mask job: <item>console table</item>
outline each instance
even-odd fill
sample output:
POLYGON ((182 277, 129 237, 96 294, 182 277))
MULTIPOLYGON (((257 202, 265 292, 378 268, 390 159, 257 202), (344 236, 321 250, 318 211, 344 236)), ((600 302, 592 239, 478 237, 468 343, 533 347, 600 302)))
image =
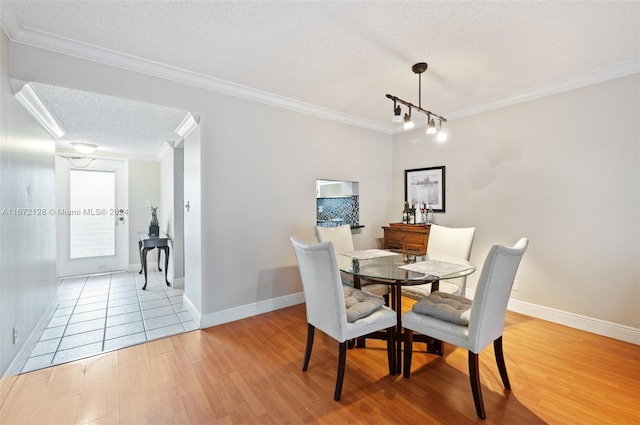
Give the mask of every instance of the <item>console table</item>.
POLYGON ((382 228, 384 232, 384 249, 392 249, 419 255, 425 255, 427 250, 430 227, 430 224, 417 224, 395 223, 390 223, 388 227, 384 226, 382 228))
POLYGON ((138 243, 139 247, 141 263, 141 269, 139 273, 140 275, 144 270, 145 283, 142 289, 145 290, 147 285, 147 255, 148 251, 158 248, 158 268, 161 272, 160 263, 161 251, 165 251, 165 279, 167 286, 171 286, 167 278, 169 256, 170 252, 168 243, 170 239, 168 236, 162 233, 158 236, 151 236, 145 231, 138 232, 139 239, 138 243))

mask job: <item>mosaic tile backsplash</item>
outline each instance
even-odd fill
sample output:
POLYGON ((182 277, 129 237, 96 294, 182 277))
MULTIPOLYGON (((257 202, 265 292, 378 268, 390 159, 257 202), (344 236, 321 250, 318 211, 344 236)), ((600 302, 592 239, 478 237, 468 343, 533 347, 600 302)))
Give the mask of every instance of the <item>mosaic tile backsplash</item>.
POLYGON ((359 225, 359 196, 355 195, 350 197, 317 198, 317 217, 318 225, 330 226, 348 224, 353 227, 359 225))

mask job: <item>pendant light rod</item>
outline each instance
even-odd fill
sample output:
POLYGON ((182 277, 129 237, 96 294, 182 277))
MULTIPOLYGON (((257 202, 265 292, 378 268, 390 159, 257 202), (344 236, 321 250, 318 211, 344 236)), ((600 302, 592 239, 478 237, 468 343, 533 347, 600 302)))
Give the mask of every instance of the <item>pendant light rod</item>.
POLYGON ((447 122, 447 119, 441 116, 430 111, 424 109, 409 102, 407 102, 395 96, 386 93, 386 97, 394 101, 402 104, 410 108, 416 109, 417 110, 428 115, 434 116, 443 122, 447 122))
POLYGON ((430 111, 426 110, 421 107, 421 76, 428 68, 428 64, 425 62, 420 62, 412 65, 412 71, 419 76, 419 101, 417 106, 409 102, 407 102, 393 95, 387 94, 386 97, 394 101, 394 112, 395 114, 396 102, 400 103, 408 107, 411 112, 411 107, 421 112, 425 113, 428 117, 428 121, 431 121, 431 115, 439 119, 441 123, 448 121, 443 117, 430 111))

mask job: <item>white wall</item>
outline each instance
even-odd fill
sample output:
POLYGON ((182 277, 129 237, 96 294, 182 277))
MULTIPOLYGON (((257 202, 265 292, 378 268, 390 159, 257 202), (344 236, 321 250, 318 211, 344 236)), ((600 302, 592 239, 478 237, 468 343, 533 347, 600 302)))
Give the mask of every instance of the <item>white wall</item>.
MULTIPOLYGON (((382 236, 381 226, 386 224, 391 192, 391 136, 225 95, 200 88, 25 45, 12 45, 12 74, 17 78, 89 91, 182 109, 200 115, 200 160, 201 202, 192 202, 192 211, 200 209, 201 219, 201 242, 201 314, 214 316, 203 319, 205 325, 225 319, 227 311, 248 306, 245 312, 256 313, 255 303, 266 303, 301 292, 299 276, 289 238, 293 234, 309 241, 314 241, 315 211, 315 181, 319 178, 360 182, 360 219, 366 227, 354 236, 356 248, 375 247, 375 239, 382 236)), ((191 239, 185 240, 185 293, 189 294, 189 247, 191 239)), ((188 200, 188 173, 197 173, 185 166, 185 196, 188 200)), ((185 164, 189 164, 189 144, 185 142, 185 164)))
MULTIPOLYGON (((490 246, 495 243, 511 245, 522 235, 531 239, 518 274, 519 290, 511 294, 513 299, 640 329, 640 187, 639 74, 629 76, 448 122, 449 140, 441 145, 423 135, 424 129, 394 135, 393 154, 393 210, 388 218, 396 220, 402 207, 405 169, 446 165, 446 213, 437 215, 437 223, 454 227, 476 226, 477 230, 471 260, 480 267, 490 246)), ((467 278, 469 287, 475 288, 479 272, 467 278)))
POLYGON ((183 149, 171 149, 166 150, 160 161, 160 207, 158 210, 159 215, 160 229, 171 238, 170 243, 170 252, 169 267, 168 271, 169 281, 174 282, 176 278, 182 278, 184 275, 183 256, 183 207, 182 203, 183 197, 183 169, 184 153, 183 149))
POLYGON ((0 29, 0 210, 6 210, 0 217, 0 376, 3 375, 56 294, 55 216, 47 212, 55 206, 54 142, 51 137, 18 102, 11 91, 9 77, 9 57, 8 50, 9 40, 0 29), (10 211, 14 208, 29 208, 47 211, 45 215, 12 215, 10 211), (13 345, 12 332, 14 326, 18 328, 18 342, 13 345))
POLYGON ((196 127, 183 142, 184 148, 184 203, 189 203, 189 209, 184 211, 184 293, 195 315, 199 316, 202 311, 202 291, 201 287, 202 275, 202 237, 201 228, 202 212, 201 189, 200 128, 196 127))
POLYGON ((201 112, 202 208, 202 240, 203 260, 202 267, 203 311, 210 312, 222 311, 246 304, 280 297, 300 291, 298 272, 289 239, 292 234, 313 242, 316 219, 316 178, 358 181, 360 190, 360 222, 366 226, 353 240, 358 248, 375 247, 375 238, 381 235, 390 198, 390 170, 391 136, 237 98, 229 98, 222 102, 213 102, 201 112))
MULTIPOLYGON (((138 231, 148 231, 149 221, 151 216, 150 209, 145 206, 145 201, 149 200, 154 207, 160 205, 160 164, 157 162, 133 160, 129 158, 128 165, 128 172, 129 180, 128 184, 129 208, 129 269, 133 271, 139 271, 141 267, 138 243, 138 231)), ((157 264, 155 255, 148 256, 148 264, 150 269, 157 264)), ((160 222, 163 218, 162 211, 158 208, 158 216, 160 222)))

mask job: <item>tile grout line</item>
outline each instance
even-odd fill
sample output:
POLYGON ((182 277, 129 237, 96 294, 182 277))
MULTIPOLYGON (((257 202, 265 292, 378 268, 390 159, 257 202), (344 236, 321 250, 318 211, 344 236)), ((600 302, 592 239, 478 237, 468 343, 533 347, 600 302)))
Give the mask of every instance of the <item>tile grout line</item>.
MULTIPOLYGON (((88 280, 88 276, 86 276, 83 283, 82 288, 76 299, 73 309, 66 324, 65 323, 64 329, 61 336, 51 361, 50 366, 55 365, 54 362, 58 353, 60 347, 70 321, 77 306, 81 296, 86 286, 88 280)), ((64 283, 64 278, 63 281, 64 283)))
MULTIPOLYGON (((139 291, 137 286, 138 284, 135 280, 135 274, 134 276, 134 281, 136 284, 136 296, 138 300, 138 305, 140 312, 140 314, 142 321, 145 337, 145 342, 148 342, 149 340, 147 329, 145 321, 142 307, 142 303, 140 299, 140 291, 139 291)), ((145 284, 146 286, 146 281, 145 284)))
POLYGON ((103 331, 103 335, 101 349, 101 353, 104 353, 105 349, 106 335, 107 324, 108 314, 109 304, 111 293, 111 287, 113 278, 113 274, 109 274, 109 286, 107 294, 107 302, 105 310, 104 322, 103 331))
MULTIPOLYGON (((162 292, 154 292, 148 291, 150 295, 152 293, 163 294, 158 300, 166 299, 169 303, 171 313, 151 318, 148 320, 175 315, 178 321, 179 322, 172 325, 167 325, 158 327, 151 330, 147 328, 143 314, 143 308, 142 303, 148 301, 143 301, 140 295, 146 293, 138 291, 137 284, 135 281, 135 273, 133 273, 133 286, 136 291, 137 306, 142 319, 145 338, 144 342, 149 342, 149 332, 152 331, 158 330, 179 324, 180 330, 178 334, 186 332, 185 326, 175 306, 171 301, 167 290, 176 290, 172 287, 167 288, 163 285, 164 281, 160 282, 160 288, 162 288, 162 292)), ((86 291, 92 290, 95 288, 89 286, 89 278, 92 276, 86 276, 81 284, 81 288, 78 294, 75 298, 72 308, 72 310, 62 332, 55 351, 47 354, 52 354, 53 357, 48 366, 39 367, 34 371, 46 367, 55 366, 68 362, 64 361, 59 363, 54 362, 60 351, 61 344, 67 330, 70 325, 70 320, 73 318, 74 314, 82 314, 86 312, 77 313, 76 311, 79 306, 79 302, 86 291)), ((113 273, 109 273, 109 280, 106 291, 107 295, 105 314, 103 315, 102 338, 101 350, 94 353, 79 358, 71 361, 79 360, 83 358, 98 355, 105 353, 106 335, 108 312, 109 306, 113 300, 111 300, 111 292, 114 287, 114 280, 113 273)), ((78 348, 89 344, 84 344, 77 347, 71 347, 70 349, 78 348)), ((60 284, 64 282, 65 279, 61 279, 60 284)), ((76 335, 80 335, 86 332, 81 332, 76 335)), ((149 303, 155 300, 148 300, 149 303)), ((86 319, 90 321, 94 319, 86 319)), ((156 308, 163 308, 161 306, 156 308)))

